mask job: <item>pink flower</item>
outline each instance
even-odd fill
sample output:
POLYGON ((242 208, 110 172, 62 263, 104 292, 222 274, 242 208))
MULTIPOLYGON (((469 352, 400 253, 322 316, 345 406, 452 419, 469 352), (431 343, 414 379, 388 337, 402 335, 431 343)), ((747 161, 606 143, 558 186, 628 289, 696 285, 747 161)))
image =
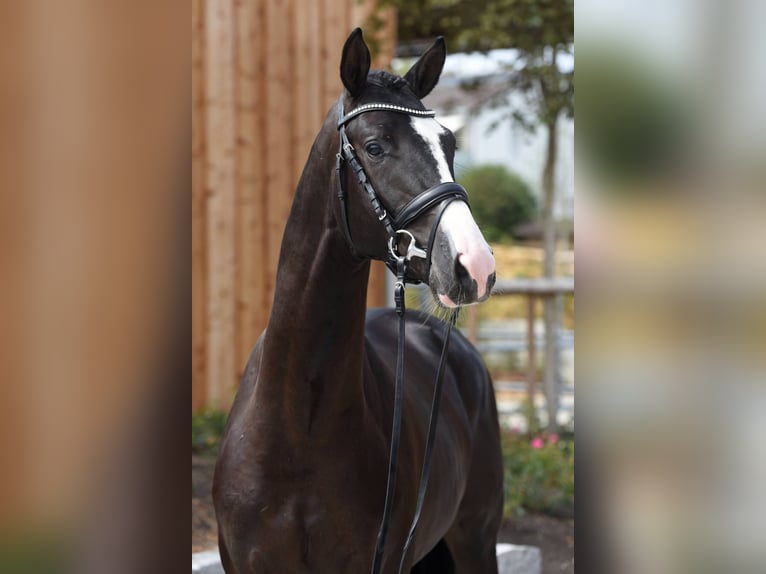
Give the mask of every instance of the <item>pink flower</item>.
POLYGON ((543 447, 544 445, 543 439, 540 437, 536 437, 530 443, 533 449, 539 449, 543 447))
POLYGON ((554 444, 558 442, 559 438, 557 434, 550 434, 548 438, 548 443, 550 444, 554 444))

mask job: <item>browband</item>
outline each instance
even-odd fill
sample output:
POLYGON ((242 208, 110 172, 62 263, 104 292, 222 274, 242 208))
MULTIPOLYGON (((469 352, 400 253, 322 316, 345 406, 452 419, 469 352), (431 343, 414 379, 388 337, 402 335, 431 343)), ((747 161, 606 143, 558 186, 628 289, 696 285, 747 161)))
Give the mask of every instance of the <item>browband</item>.
POLYGON ((434 110, 420 110, 392 104, 382 103, 371 103, 364 104, 354 109, 344 116, 339 114, 338 127, 342 126, 355 117, 363 113, 371 111, 389 111, 422 117, 435 117, 436 113, 434 110))

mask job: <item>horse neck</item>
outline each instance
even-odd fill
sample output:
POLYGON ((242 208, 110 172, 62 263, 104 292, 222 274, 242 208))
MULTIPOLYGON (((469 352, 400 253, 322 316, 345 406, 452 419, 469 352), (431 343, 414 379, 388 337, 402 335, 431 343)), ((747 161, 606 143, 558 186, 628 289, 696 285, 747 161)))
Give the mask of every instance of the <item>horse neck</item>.
POLYGON ((266 329, 258 381, 270 395, 271 404, 282 404, 301 419, 307 415, 310 428, 319 404, 325 410, 334 408, 344 410, 361 398, 361 380, 364 355, 364 326, 369 262, 354 259, 335 218, 332 202, 337 200, 335 194, 335 153, 333 147, 333 127, 326 124, 315 142, 295 194, 293 205, 284 232, 271 315, 266 329))

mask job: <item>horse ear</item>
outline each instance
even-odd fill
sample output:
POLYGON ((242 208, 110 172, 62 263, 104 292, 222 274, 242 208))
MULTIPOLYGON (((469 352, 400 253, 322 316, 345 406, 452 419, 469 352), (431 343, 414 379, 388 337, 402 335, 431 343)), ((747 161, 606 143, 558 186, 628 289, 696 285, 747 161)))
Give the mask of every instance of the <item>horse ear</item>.
POLYGON ((418 98, 422 98, 429 94, 437 83, 443 68, 446 57, 446 46, 444 38, 440 36, 435 41, 406 74, 404 78, 412 88, 418 98))
POLYGON ((365 87, 367 78, 371 63, 371 59, 369 50, 363 38, 362 31, 358 26, 350 35, 346 41, 343 48, 340 69, 340 73, 343 84, 351 96, 355 97, 359 95, 365 87))

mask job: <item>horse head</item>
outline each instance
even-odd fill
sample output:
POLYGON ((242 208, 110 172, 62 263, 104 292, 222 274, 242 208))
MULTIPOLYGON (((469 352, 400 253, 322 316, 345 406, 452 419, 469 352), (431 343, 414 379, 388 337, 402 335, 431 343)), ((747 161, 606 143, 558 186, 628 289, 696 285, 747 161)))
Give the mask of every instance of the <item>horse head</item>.
POLYGON ((454 182, 453 162, 456 146, 454 134, 439 123, 420 101, 435 87, 444 66, 447 51, 443 38, 438 38, 402 78, 384 71, 370 71, 370 53, 360 29, 350 35, 343 49, 340 72, 345 91, 339 106, 339 128, 341 132, 341 155, 346 153, 353 169, 342 174, 341 189, 349 189, 349 199, 338 214, 356 253, 385 261, 410 247, 419 246, 410 262, 407 278, 427 284, 438 304, 448 308, 480 302, 488 298, 495 280, 495 262, 491 250, 472 217, 464 190, 454 182), (348 148, 344 151, 344 137, 348 148))

